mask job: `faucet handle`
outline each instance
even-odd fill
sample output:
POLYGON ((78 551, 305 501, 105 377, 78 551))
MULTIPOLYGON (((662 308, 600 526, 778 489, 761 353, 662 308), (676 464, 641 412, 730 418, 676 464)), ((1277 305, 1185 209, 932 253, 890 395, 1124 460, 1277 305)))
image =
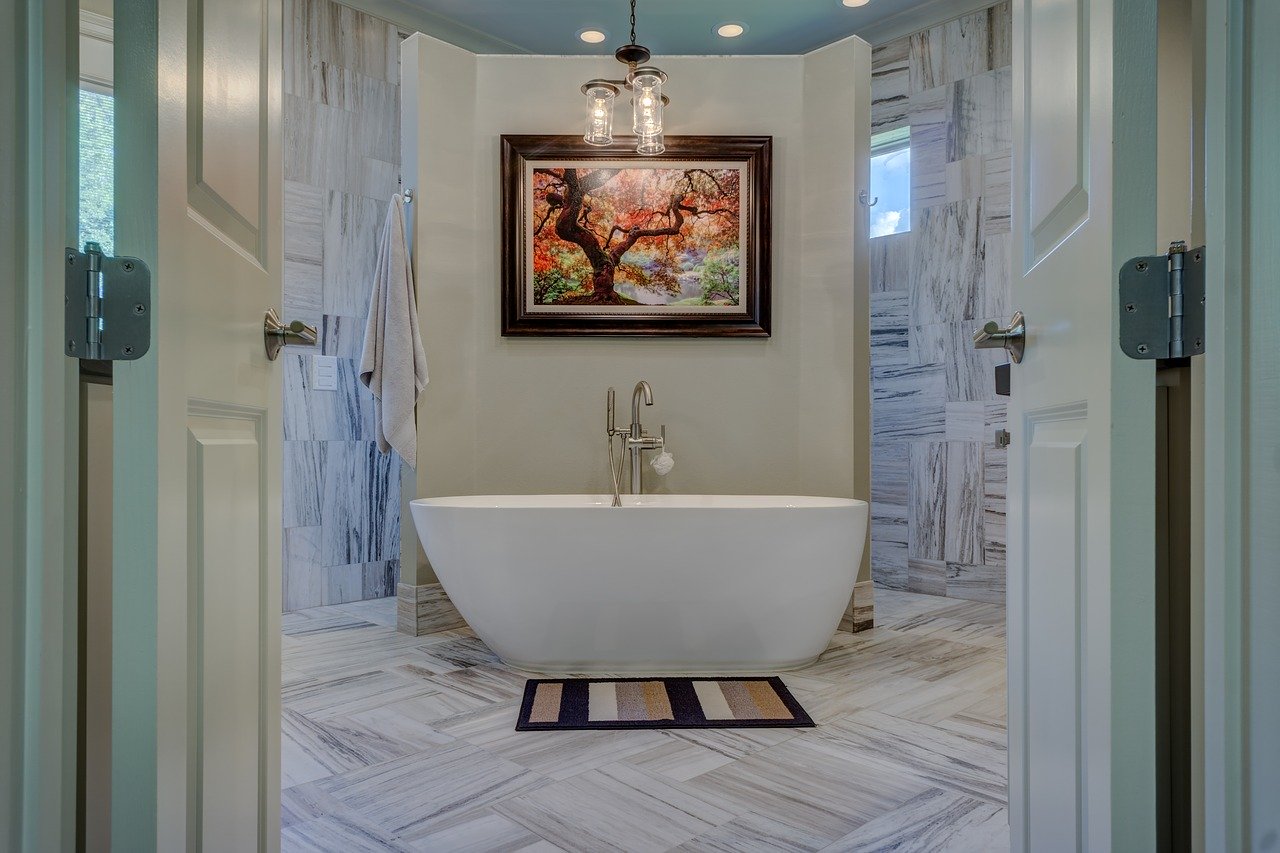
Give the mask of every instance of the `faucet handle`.
POLYGON ((660 428, 660 438, 659 447, 665 449, 667 428, 665 424, 662 424, 660 428))

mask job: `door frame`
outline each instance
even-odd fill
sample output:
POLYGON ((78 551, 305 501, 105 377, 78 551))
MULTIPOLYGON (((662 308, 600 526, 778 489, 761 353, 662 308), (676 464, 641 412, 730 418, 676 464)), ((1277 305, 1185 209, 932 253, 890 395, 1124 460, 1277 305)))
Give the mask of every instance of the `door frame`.
POLYGON ((1248 157, 1245 70, 1246 0, 1205 0, 1205 230, 1207 253, 1206 353, 1204 357, 1204 615, 1203 720, 1204 850, 1240 850, 1248 848, 1248 788, 1246 734, 1247 566, 1241 544, 1247 531, 1243 510, 1246 462, 1243 457, 1245 401, 1242 379, 1246 362, 1242 338, 1247 284, 1243 252, 1245 169, 1248 157))
POLYGON ((0 365, 8 398, 0 409, 0 432, 8 458, 0 460, 0 558, 9 567, 0 596, 0 623, 8 627, 0 641, 0 682, 13 686, 0 701, 0 763, 6 773, 0 804, 0 844, 14 850, 74 849, 76 843, 78 482, 78 362, 63 355, 63 249, 76 235, 78 38, 78 3, 20 0, 10 6, 0 31, 0 52, 10 58, 9 73, 0 76, 0 117, 4 124, 4 148, 18 153, 0 163, 0 196, 17 200, 0 212, 0 250, 11 262, 13 285, 0 289, 0 365))

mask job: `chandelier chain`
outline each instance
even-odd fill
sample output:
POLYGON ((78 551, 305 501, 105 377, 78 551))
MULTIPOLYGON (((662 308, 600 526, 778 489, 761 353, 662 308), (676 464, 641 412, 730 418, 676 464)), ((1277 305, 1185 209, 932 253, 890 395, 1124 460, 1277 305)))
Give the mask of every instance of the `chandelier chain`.
POLYGON ((630 0, 630 42, 633 46, 636 42, 636 4, 637 0, 630 0))

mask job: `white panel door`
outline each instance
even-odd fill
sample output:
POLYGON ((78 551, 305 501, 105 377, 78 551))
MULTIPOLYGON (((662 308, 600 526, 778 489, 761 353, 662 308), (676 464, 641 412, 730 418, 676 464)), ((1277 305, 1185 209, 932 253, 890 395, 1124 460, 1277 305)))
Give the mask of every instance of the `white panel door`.
POLYGON ((1148 850, 1154 846, 1153 588, 1154 376, 1152 364, 1129 361, 1117 349, 1115 297, 1117 265, 1127 257, 1154 251, 1154 206, 1148 182, 1154 179, 1154 133, 1143 123, 1155 116, 1131 111, 1155 91, 1155 0, 1014 0, 1014 97, 1013 306, 1027 315, 1026 359, 1011 370, 1008 575, 1010 822, 1015 851, 1148 850))
POLYGON ((140 254, 154 265, 153 349, 145 358, 116 369, 115 603, 112 848, 122 850, 246 851, 279 849, 279 687, 281 396, 279 368, 265 358, 263 313, 281 300, 281 5, 276 0, 117 0, 117 66, 119 252, 140 254))

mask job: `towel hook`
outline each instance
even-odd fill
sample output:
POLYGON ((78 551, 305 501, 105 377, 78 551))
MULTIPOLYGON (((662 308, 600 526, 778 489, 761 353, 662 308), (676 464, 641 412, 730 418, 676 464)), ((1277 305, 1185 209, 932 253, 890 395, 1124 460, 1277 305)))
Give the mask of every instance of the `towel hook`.
POLYGON ((863 205, 869 207, 875 206, 878 202, 878 196, 868 202, 869 193, 865 189, 860 191, 858 198, 863 205))
POLYGON ((405 189, 401 191, 404 198, 404 203, 408 205, 412 204, 414 199, 414 191, 411 189, 405 189))

